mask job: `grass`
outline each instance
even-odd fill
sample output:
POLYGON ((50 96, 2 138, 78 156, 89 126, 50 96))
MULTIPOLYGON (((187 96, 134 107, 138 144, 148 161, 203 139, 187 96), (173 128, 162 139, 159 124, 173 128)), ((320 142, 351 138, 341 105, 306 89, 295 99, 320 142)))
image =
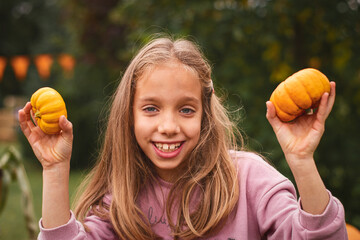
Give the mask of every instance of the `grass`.
MULTIPOLYGON (((0 216, 0 240, 23 240, 28 239, 28 235, 26 231, 24 216, 23 217, 21 202, 21 194, 20 189, 17 182, 13 182, 10 186, 7 200, 6 205, 4 210, 0 216)), ((34 207, 35 214, 38 222, 41 216, 42 192, 42 173, 41 169, 35 167, 27 164, 25 166, 32 190, 34 207)), ((75 194, 75 191, 82 179, 84 175, 80 172, 72 171, 70 175, 70 185, 69 183, 70 199, 72 200, 75 194)))

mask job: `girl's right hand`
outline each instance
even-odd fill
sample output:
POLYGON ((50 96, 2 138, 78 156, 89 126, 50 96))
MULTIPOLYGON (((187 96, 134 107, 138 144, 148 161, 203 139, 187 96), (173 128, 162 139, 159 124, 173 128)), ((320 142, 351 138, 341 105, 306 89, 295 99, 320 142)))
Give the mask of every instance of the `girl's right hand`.
POLYGON ((61 116, 59 120, 59 125, 61 129, 61 132, 57 134, 51 134, 53 135, 46 134, 37 126, 33 123, 31 117, 33 116, 31 111, 32 107, 30 102, 28 102, 23 109, 19 110, 18 114, 20 126, 22 131, 26 137, 32 148, 37 158, 40 162, 44 170, 50 169, 63 164, 69 165, 71 156, 73 141, 73 130, 72 123, 67 120, 65 116, 61 116))

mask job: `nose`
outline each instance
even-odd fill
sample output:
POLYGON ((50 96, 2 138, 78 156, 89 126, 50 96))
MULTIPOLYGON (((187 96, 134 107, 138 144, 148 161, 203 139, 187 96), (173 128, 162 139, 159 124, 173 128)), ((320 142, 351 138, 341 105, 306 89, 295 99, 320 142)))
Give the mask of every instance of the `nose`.
POLYGON ((175 115, 176 114, 168 113, 163 113, 163 115, 159 122, 158 127, 158 132, 162 134, 164 134, 170 136, 177 134, 180 132, 180 127, 178 123, 178 121, 175 115))

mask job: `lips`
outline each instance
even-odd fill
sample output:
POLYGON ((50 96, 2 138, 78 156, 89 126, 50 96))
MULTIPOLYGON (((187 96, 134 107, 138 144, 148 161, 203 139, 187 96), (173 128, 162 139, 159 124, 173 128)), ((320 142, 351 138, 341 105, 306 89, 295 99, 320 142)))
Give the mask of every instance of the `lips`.
POLYGON ((170 143, 164 143, 154 142, 153 145, 154 148, 156 153, 159 157, 166 158, 172 158, 177 156, 181 151, 184 142, 170 143))

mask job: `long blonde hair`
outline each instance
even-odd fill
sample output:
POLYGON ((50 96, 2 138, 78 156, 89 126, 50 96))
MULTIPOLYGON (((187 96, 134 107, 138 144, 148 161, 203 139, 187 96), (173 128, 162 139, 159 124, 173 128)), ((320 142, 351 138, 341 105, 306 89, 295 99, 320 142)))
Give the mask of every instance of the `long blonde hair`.
POLYGON ((191 239, 207 236, 220 229, 222 220, 226 219, 237 204, 239 192, 239 187, 236 168, 229 154, 229 149, 236 149, 235 129, 219 99, 213 92, 211 77, 211 67, 199 49, 193 42, 183 39, 174 40, 168 37, 154 39, 144 46, 133 59, 125 72, 119 85, 112 98, 112 103, 103 145, 97 164, 88 176, 83 185, 84 190, 77 202, 75 213, 79 221, 83 221, 89 210, 100 217, 110 221, 116 233, 120 239, 154 239, 158 238, 153 232, 150 224, 137 204, 138 195, 146 182, 156 180, 156 173, 152 164, 139 147, 134 136, 133 125, 133 112, 132 108, 136 82, 149 67, 175 59, 196 72, 201 82, 203 109, 200 138, 199 142, 189 157, 186 171, 174 184, 169 193, 165 209, 174 239, 191 239), (196 189, 201 189, 198 204, 194 210, 190 211, 190 201, 196 189), (172 207, 176 204, 178 209, 176 221, 172 223, 170 215, 172 207), (104 196, 110 193, 112 197, 110 206, 106 205, 103 200, 104 196))

